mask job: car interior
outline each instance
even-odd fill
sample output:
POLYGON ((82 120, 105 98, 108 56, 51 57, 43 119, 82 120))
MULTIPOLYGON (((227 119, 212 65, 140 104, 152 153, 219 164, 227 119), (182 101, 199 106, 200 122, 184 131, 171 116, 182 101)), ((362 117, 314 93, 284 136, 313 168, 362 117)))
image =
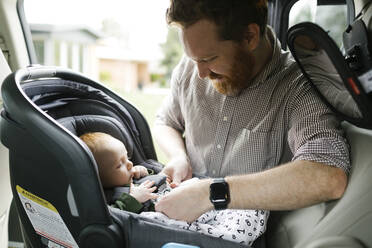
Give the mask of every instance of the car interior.
MULTIPOLYGON (((136 108, 110 89, 78 72, 65 68, 35 65, 37 61, 28 24, 25 19, 23 0, 1 0, 0 5, 0 74, 1 90, 0 149, 0 247, 160 247, 175 242, 181 247, 248 247, 236 243, 165 226, 135 214, 107 207, 101 185, 97 175, 97 167, 90 151, 77 137, 85 131, 106 131, 124 142, 128 148, 129 157, 138 163, 160 171, 147 122, 136 108), (34 210, 29 202, 37 205, 47 217, 42 224, 34 217, 34 210)), ((268 0, 269 12, 268 21, 275 31, 283 47, 291 52, 306 78, 319 96, 340 119, 350 146, 352 168, 349 173, 347 189, 341 199, 290 211, 271 211, 266 234, 254 243, 253 247, 281 248, 286 247, 311 248, 334 247, 372 247, 372 159, 370 155, 372 144, 372 62, 372 5, 370 0, 313 0, 315 9, 327 6, 338 6, 345 9, 345 29, 335 33, 331 27, 312 19, 291 20, 291 10, 303 0, 268 0)))

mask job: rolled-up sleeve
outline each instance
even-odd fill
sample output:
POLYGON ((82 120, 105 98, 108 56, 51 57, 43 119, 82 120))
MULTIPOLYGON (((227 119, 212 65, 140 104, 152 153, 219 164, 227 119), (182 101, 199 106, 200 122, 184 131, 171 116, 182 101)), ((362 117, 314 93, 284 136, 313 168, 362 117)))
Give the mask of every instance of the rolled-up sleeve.
POLYGON ((331 111, 319 98, 314 91, 309 85, 305 84, 298 93, 294 95, 289 104, 289 121, 288 142, 293 155, 292 160, 305 160, 317 162, 325 164, 343 169, 346 173, 350 173, 350 161, 349 146, 339 121, 335 115, 331 111))

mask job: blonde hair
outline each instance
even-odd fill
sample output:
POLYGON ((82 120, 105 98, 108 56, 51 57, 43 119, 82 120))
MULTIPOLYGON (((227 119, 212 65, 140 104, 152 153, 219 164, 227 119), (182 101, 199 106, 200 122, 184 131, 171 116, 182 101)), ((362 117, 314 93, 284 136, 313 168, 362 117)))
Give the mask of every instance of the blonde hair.
POLYGON ((86 144, 93 154, 95 157, 96 151, 97 153, 97 148, 101 142, 109 138, 114 138, 110 135, 102 132, 89 132, 91 133, 86 133, 80 136, 79 138, 86 144))

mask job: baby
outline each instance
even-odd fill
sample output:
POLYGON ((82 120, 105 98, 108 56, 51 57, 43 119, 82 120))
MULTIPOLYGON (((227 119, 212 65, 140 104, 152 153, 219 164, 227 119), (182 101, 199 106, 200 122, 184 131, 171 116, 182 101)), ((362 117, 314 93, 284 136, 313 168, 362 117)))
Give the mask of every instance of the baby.
MULTIPOLYGON (((143 211, 144 203, 157 198, 157 194, 153 193, 156 189, 153 181, 149 181, 147 180, 138 186, 134 186, 132 182, 132 178, 139 178, 149 175, 148 170, 143 166, 133 166, 132 162, 128 160, 127 151, 123 143, 117 139, 105 133, 97 132, 87 133, 81 136, 80 137, 89 148, 91 151, 97 163, 100 180, 105 191, 108 202, 112 207, 121 208, 119 209, 137 213, 143 211), (114 188, 117 192, 112 194, 110 190, 114 188)), ((151 211, 154 207, 150 207, 151 211)))
MULTIPOLYGON (((144 203, 151 202, 152 207, 145 209, 148 211, 154 210, 153 205, 154 201, 171 190, 170 186, 166 185, 165 189, 157 194, 153 193, 156 189, 153 181, 147 180, 138 186, 132 185, 132 178, 140 178, 148 175, 148 170, 142 166, 133 166, 132 162, 128 160, 126 148, 122 142, 107 134, 97 132, 84 134, 80 138, 85 142, 92 152, 98 166, 99 174, 102 184, 105 189, 115 187, 127 186, 128 192, 121 192, 110 202, 111 206, 132 212, 139 213, 147 218, 154 219, 169 225, 184 229, 198 232, 208 235, 240 243, 250 245, 266 230, 266 225, 269 212, 261 210, 235 210, 229 209, 217 211, 213 210, 202 215, 195 221, 191 223, 171 219, 159 212, 142 212, 144 208, 144 203)), ((198 178, 194 178, 182 183, 179 187, 185 184, 191 183, 198 178)))

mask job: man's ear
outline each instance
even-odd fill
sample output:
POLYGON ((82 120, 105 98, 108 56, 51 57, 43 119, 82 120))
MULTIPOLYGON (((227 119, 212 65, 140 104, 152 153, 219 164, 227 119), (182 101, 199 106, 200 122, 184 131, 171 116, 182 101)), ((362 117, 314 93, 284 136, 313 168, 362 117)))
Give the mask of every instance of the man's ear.
POLYGON ((260 27, 255 23, 250 23, 245 30, 243 38, 243 41, 250 52, 254 51, 257 47, 259 45, 260 39, 260 27))

